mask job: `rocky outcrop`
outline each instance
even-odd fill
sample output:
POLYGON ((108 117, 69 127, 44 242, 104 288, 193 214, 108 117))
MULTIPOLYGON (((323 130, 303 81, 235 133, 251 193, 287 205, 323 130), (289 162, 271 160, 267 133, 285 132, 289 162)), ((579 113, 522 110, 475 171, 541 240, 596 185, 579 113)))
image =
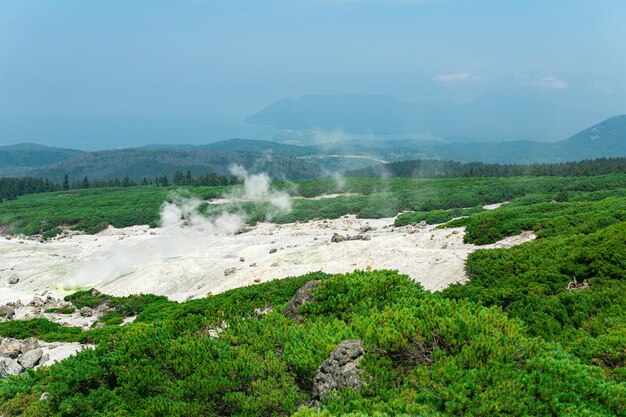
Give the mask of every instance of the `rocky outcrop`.
POLYGON ((10 320, 14 317, 15 313, 15 308, 11 306, 7 305, 3 305, 5 306, 0 306, 0 316, 1 318, 5 318, 6 320, 10 320))
POLYGON ((85 306, 86 307, 82 307, 79 311, 80 316, 83 317, 92 317, 93 315, 93 309, 89 307, 85 306))
POLYGON ((284 312, 284 316, 292 319, 298 321, 300 317, 298 311, 301 306, 307 303, 312 301, 314 297, 313 293, 315 288, 316 288, 323 282, 320 280, 313 280, 307 282, 304 286, 297 290, 295 294, 288 304, 284 312))
MULTIPOLYGON (((53 297, 51 294, 32 297, 32 301, 26 302, 19 300, 9 302, 4 305, 0 305, 0 323, 15 320, 31 320, 37 318, 43 318, 57 323, 63 326, 80 327, 84 329, 89 329, 98 320, 109 311, 111 307, 105 298, 100 304, 95 307, 83 307, 79 309, 70 301, 65 301, 62 299, 53 297)), ((99 291, 93 290, 92 295, 93 297, 100 295, 99 291)))
POLYGON ((43 363, 48 359, 43 350, 39 348, 39 343, 36 339, 32 338, 21 340, 10 338, 4 338, 0 343, 0 379, 10 375, 16 375, 34 367, 41 363, 43 363))
POLYGON ((338 346, 322 364, 315 373, 314 377, 312 395, 314 400, 319 401, 332 390, 337 390, 346 387, 357 389, 363 384, 362 370, 359 366, 359 362, 364 353, 363 344, 362 340, 344 340, 338 346))
POLYGON ((342 242, 346 241, 361 240, 367 241, 371 239, 370 236, 361 234, 353 235, 354 236, 347 235, 343 235, 336 233, 335 232, 331 238, 331 242, 336 243, 342 242))

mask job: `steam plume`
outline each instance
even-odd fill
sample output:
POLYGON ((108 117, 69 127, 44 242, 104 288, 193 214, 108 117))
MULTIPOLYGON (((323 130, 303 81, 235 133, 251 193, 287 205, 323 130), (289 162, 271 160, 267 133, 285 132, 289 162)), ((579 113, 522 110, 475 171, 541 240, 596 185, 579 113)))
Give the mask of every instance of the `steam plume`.
POLYGON ((92 264, 80 269, 64 280, 63 285, 65 289, 82 288, 106 285, 125 275, 134 273, 140 265, 158 265, 171 258, 183 255, 202 244, 203 239, 209 236, 234 234, 247 222, 247 217, 237 202, 244 200, 270 203, 265 217, 269 220, 276 214, 290 211, 292 206, 290 197, 288 193, 270 189, 271 180, 267 173, 249 174, 243 167, 233 164, 230 168, 231 174, 244 180, 243 189, 224 196, 230 203, 228 208, 215 215, 204 215, 199 210, 204 201, 194 197, 183 196, 179 193, 172 193, 162 207, 160 213, 160 222, 163 234, 157 239, 135 247, 122 246, 119 242, 111 251, 107 259, 92 264))

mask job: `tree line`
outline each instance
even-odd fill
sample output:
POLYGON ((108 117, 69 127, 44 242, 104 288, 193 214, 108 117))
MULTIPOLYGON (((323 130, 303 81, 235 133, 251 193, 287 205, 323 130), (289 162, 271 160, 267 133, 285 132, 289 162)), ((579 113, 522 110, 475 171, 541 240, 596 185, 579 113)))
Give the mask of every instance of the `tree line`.
POLYGON ((379 165, 348 172, 346 176, 363 177, 398 177, 431 178, 480 177, 546 176, 586 176, 601 175, 613 173, 626 172, 626 157, 616 157, 614 158, 602 158, 572 162, 554 163, 541 163, 525 165, 509 164, 490 164, 479 162, 463 163, 455 161, 425 160, 415 160, 398 162, 379 165))
POLYGON ((66 174, 61 183, 45 178, 25 177, 21 178, 5 177, 0 178, 0 202, 4 200, 13 200, 20 196, 24 195, 47 192, 64 191, 75 189, 103 188, 143 186, 155 185, 160 186, 221 186, 233 184, 239 182, 236 178, 219 175, 213 172, 194 177, 190 171, 185 174, 178 170, 171 180, 166 176, 158 176, 153 179, 144 177, 140 181, 136 181, 128 176, 121 178, 103 180, 101 179, 91 180, 86 176, 81 179, 73 180, 66 174))

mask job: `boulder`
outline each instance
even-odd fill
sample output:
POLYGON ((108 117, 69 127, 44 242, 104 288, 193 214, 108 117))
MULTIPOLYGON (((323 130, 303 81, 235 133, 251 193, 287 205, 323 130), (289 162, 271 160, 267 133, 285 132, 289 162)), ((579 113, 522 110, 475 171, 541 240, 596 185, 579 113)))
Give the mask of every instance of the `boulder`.
POLYGON ((11 375, 16 375, 20 374, 24 369, 18 364, 16 360, 4 357, 0 357, 0 378, 4 378, 11 375))
POLYGON ((361 240, 367 241, 371 240, 370 236, 368 235, 359 234, 351 236, 348 235, 346 236, 336 233, 335 232, 331 238, 331 242, 337 243, 340 242, 348 241, 361 240))
POLYGON ((36 339, 31 337, 31 338, 24 339, 22 342, 22 347, 21 352, 24 353, 39 348, 39 341, 36 339))
POLYGON ((100 304, 95 310, 95 311, 98 316, 101 316, 105 314, 111 310, 111 309, 107 303, 102 303, 104 304, 100 304))
POLYGON ((228 276, 233 274, 238 270, 234 267, 232 267, 224 270, 224 276, 228 276))
POLYGON ((272 248, 271 250, 270 248, 269 254, 272 254, 277 252, 277 249, 276 248, 272 248))
POLYGON ((82 317, 91 317, 93 314, 93 309, 85 306, 80 309, 79 312, 82 317))
POLYGON ((284 312, 284 316, 292 319, 298 321, 299 317, 298 311, 301 306, 307 303, 312 301, 314 297, 314 289, 318 287, 322 282, 321 280, 312 280, 307 282, 304 286, 297 290, 295 294, 290 301, 287 306, 284 312))
POLYGON ((344 340, 338 346, 322 364, 315 373, 314 377, 312 393, 314 399, 318 401, 320 400, 331 391, 347 387, 358 389, 364 382, 361 369, 358 364, 364 353, 363 344, 362 340, 344 340))
POLYGON ((22 355, 18 360, 18 363, 25 369, 30 369, 36 366, 39 362, 43 355, 43 350, 38 348, 36 349, 30 350, 22 355))
POLYGON ((19 282, 19 278, 16 274, 12 274, 8 279, 8 283, 11 285, 17 284, 19 282))
POLYGON ((0 317, 4 317, 5 319, 10 320, 14 317, 15 313, 15 309, 11 306, 7 305, 3 306, 0 306, 0 317))
POLYGON ((346 240, 346 236, 336 233, 335 232, 331 238, 331 242, 338 243, 338 242, 342 242, 346 240))
POLYGON ((44 306, 44 302, 41 298, 36 296, 33 299, 29 304, 29 306, 40 307, 44 306))
POLYGON ((11 338, 4 338, 0 343, 0 357, 4 357, 14 359, 18 357, 22 352, 23 346, 23 342, 19 340, 11 338))

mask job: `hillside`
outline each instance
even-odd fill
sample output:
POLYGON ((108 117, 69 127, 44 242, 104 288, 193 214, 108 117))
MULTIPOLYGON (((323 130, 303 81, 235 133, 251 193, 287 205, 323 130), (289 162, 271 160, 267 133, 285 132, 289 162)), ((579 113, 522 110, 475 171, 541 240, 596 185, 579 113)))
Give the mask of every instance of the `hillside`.
POLYGON ((319 152, 317 148, 309 146, 305 146, 291 145, 272 141, 241 139, 232 139, 221 141, 206 145, 200 146, 197 148, 215 151, 228 152, 243 152, 266 153, 274 155, 290 157, 297 157, 315 154, 319 152))
POLYGON ((464 162, 473 162, 513 164, 556 163, 606 157, 626 157, 626 115, 614 117, 599 123, 569 138, 556 142, 517 141, 505 142, 446 143, 431 141, 418 141, 406 140, 397 142, 397 146, 393 146, 394 142, 390 141, 384 147, 373 143, 369 149, 363 152, 391 162, 415 159, 429 159, 450 160, 464 162))
POLYGON ((63 161, 82 154, 84 152, 77 150, 50 147, 41 145, 28 143, 23 144, 0 146, 0 176, 7 175, 11 175, 16 171, 22 171, 30 168, 41 167, 63 161))
POLYGON ((586 154, 588 159, 600 156, 624 156, 626 152, 626 115, 621 115, 613 117, 584 130, 573 136, 559 143, 564 153, 568 150, 581 155, 586 154))
POLYGON ((80 179, 87 176, 91 179, 110 179, 128 177, 139 181, 144 177, 152 178, 164 175, 172 177, 177 170, 185 172, 189 170, 195 175, 201 175, 212 172, 222 175, 228 174, 230 164, 237 163, 252 171, 262 171, 271 172, 275 179, 295 179, 314 178, 322 175, 318 166, 298 159, 279 156, 268 158, 256 152, 215 151, 196 148, 188 149, 155 149, 133 148, 129 149, 89 152, 61 162, 28 171, 28 175, 60 181, 66 173, 73 179, 80 179))

